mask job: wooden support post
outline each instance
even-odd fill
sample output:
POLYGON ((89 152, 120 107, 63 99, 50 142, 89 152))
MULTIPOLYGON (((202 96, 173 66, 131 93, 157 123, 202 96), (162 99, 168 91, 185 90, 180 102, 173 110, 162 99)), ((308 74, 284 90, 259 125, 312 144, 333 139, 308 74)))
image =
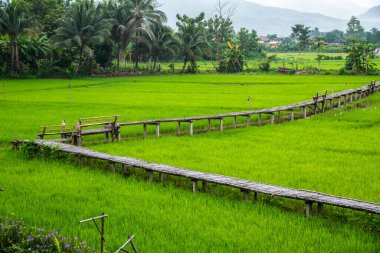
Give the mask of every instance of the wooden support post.
POLYGON ((339 95, 338 100, 338 106, 336 107, 341 108, 341 97, 339 95))
POLYGON ((208 118, 208 131, 211 131, 211 118, 208 118))
POLYGON ((278 111, 278 118, 277 122, 280 123, 281 115, 281 111, 278 111))
POLYGON ((156 123, 156 137, 159 138, 160 136, 160 124, 158 123, 156 123))
POLYGON ((148 170, 149 176, 149 182, 153 182, 154 176, 154 172, 152 170, 148 170))
POLYGON ((251 123, 250 120, 251 122, 250 117, 252 116, 248 115, 247 116, 246 125, 249 126, 251 125, 251 123))
POLYGON ((305 105, 303 108, 302 106, 302 118, 305 119, 307 118, 307 109, 305 105))
POLYGON ((234 116, 234 127, 236 130, 237 126, 237 116, 234 116))
POLYGON ((318 214, 322 214, 323 210, 323 203, 318 203, 318 214))
POLYGON ((349 102, 352 103, 353 101, 353 94, 351 92, 350 97, 350 98, 349 102))
POLYGON ((196 180, 192 180, 192 191, 195 193, 197 191, 198 187, 198 181, 196 180))
POLYGON ((260 126, 261 125, 262 117, 260 112, 258 115, 258 125, 260 126))
POLYGON ((346 105, 347 103, 347 95, 344 95, 344 97, 343 104, 346 105))
POLYGON ((125 177, 127 173, 126 169, 127 171, 127 166, 124 164, 122 164, 122 173, 125 177))
POLYGON ((334 98, 331 98, 330 103, 330 110, 334 108, 334 98))
POLYGON ((148 125, 144 124, 143 125, 144 139, 147 138, 147 126, 148 125))
POLYGON ((253 196, 254 201, 257 201, 258 199, 258 192, 254 192, 254 198, 253 196))
POLYGON ((180 136, 181 134, 181 123, 182 122, 178 121, 177 128, 177 135, 180 136))
POLYGON ((223 118, 220 118, 220 131, 223 131, 223 118))
POLYGON ((109 133, 105 133, 105 142, 108 143, 109 137, 109 133))
POLYGON ((293 108, 290 112, 290 120, 293 121, 294 121, 294 112, 293 108))
POLYGON ((193 136, 193 121, 190 121, 189 124, 190 124, 189 126, 190 130, 189 128, 190 136, 193 136))
POLYGON ((116 168, 116 164, 115 163, 111 163, 111 169, 114 174, 116 170, 115 166, 116 168))
POLYGON ((160 182, 163 182, 164 180, 164 173, 160 172, 159 173, 159 178, 160 182))
POLYGON ((271 115, 271 124, 274 124, 275 122, 275 116, 273 112, 271 115))
POLYGON ((100 230, 101 230, 100 232, 101 240, 100 253, 104 253, 104 241, 105 243, 104 236, 104 225, 105 221, 104 212, 102 214, 103 217, 101 219, 101 226, 100 230))
POLYGON ((326 102, 327 101, 323 100, 322 105, 322 112, 324 113, 325 112, 325 108, 326 102))
POLYGON ((120 128, 117 133, 117 136, 116 137, 118 142, 122 141, 121 140, 121 135, 120 128))
POLYGON ((205 192, 207 191, 207 181, 203 180, 202 183, 202 191, 205 192))
POLYGON ((356 90, 355 95, 355 101, 357 101, 359 96, 358 97, 358 92, 356 90))
POLYGON ((249 201, 249 191, 244 191, 244 197, 245 201, 249 201))
POLYGON ((81 135, 77 135, 76 138, 76 140, 77 146, 81 147, 82 145, 82 136, 81 135))
POLYGON ((313 202, 311 201, 307 201, 305 202, 306 204, 305 216, 308 218, 311 216, 312 212, 312 208, 313 202))

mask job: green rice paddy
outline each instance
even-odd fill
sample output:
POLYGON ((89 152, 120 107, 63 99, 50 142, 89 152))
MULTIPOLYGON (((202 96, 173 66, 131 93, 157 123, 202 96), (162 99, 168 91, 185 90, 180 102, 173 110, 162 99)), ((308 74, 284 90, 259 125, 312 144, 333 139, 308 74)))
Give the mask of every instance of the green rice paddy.
MULTIPOLYGON (((0 185, 5 191, 0 193, 0 215, 23 218, 29 224, 50 229, 56 228, 64 234, 88 239, 88 243, 97 246, 98 236, 95 227, 79 224, 79 220, 98 215, 103 211, 111 216, 106 222, 106 246, 110 253, 123 244, 129 234, 135 234, 137 247, 143 252, 380 252, 378 217, 336 208, 327 208, 325 217, 317 216, 305 220, 302 214, 302 203, 262 196, 258 202, 244 202, 240 192, 212 186, 210 193, 191 193, 187 182, 171 178, 164 184, 147 182, 144 174, 134 173, 128 178, 99 169, 91 169, 82 162, 74 163, 43 159, 28 160, 19 152, 11 151, 9 141, 16 139, 34 139, 40 125, 59 124, 63 118, 73 124, 81 117, 121 114, 121 121, 172 117, 193 116, 247 110, 247 96, 253 96, 253 109, 277 106, 309 99, 317 92, 326 89, 335 91, 362 86, 380 77, 350 76, 227 75, 174 75, 102 79, 58 80, 5 80, 5 92, 0 98, 0 143, 0 185)), ((353 110, 337 110, 305 120, 271 126, 255 127, 211 133, 189 137, 169 137, 141 140, 142 128, 127 128, 122 130, 123 136, 133 135, 138 138, 129 138, 120 143, 100 145, 97 139, 83 139, 86 146, 109 153, 126 155, 187 168, 232 176, 285 186, 308 189, 375 202, 380 202, 380 170, 377 160, 379 153, 379 116, 380 96, 376 95, 367 99, 368 106, 353 110)), ((164 133, 174 132, 173 126, 163 127, 164 133)), ((199 123, 195 128, 200 129, 204 126, 199 123)))

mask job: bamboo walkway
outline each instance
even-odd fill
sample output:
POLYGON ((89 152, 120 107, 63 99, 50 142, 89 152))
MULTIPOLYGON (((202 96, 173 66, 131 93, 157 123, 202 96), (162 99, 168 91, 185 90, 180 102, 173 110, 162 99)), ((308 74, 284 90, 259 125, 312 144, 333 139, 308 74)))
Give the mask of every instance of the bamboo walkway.
POLYGON ((282 119, 293 121, 298 118, 304 119, 311 115, 315 115, 329 110, 343 106, 363 98, 380 91, 380 82, 370 82, 372 83, 357 89, 351 89, 329 95, 325 93, 318 93, 313 99, 289 105, 258 110, 220 114, 216 115, 202 116, 179 118, 174 118, 125 122, 117 124, 120 128, 123 127, 140 125, 143 126, 143 135, 145 139, 148 135, 147 128, 148 125, 155 125, 155 135, 158 139, 160 136, 160 125, 163 123, 177 122, 177 134, 178 136, 182 135, 181 128, 182 123, 189 123, 189 134, 194 135, 194 128, 193 124, 195 121, 208 120, 208 131, 211 131, 211 120, 219 120, 219 130, 222 131, 225 129, 224 123, 224 119, 229 118, 233 118, 233 127, 238 128, 237 119, 239 117, 246 117, 246 124, 243 126, 260 125, 266 123, 263 119, 263 115, 270 115, 270 120, 267 121, 271 124, 275 124, 277 117, 277 122, 281 121, 281 112, 285 115, 282 119), (253 122, 252 116, 255 116, 256 122, 253 122))
POLYGON ((194 171, 182 168, 148 162, 133 158, 110 155, 84 148, 52 141, 40 140, 35 140, 34 144, 41 147, 50 147, 75 156, 106 161, 110 163, 112 170, 115 171, 115 164, 121 164, 125 169, 125 165, 146 170, 149 174, 149 180, 153 181, 154 172, 159 173, 160 180, 163 180, 163 175, 165 174, 188 178, 193 182, 193 190, 195 193, 198 189, 198 182, 202 182, 202 190, 206 191, 208 183, 227 186, 240 189, 245 194, 245 198, 248 200, 250 192, 254 192, 254 199, 257 200, 259 192, 260 193, 305 201, 306 205, 305 215, 308 217, 311 216, 313 203, 317 203, 318 207, 318 213, 322 212, 324 204, 329 205, 372 213, 380 214, 380 204, 330 195, 306 190, 302 190, 283 187, 220 175, 194 171))

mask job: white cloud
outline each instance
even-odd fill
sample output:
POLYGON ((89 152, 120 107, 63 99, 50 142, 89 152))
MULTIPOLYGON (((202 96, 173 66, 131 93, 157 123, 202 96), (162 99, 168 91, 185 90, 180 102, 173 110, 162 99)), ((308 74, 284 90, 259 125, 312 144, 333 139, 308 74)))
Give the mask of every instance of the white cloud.
POLYGON ((330 16, 334 17, 347 19, 351 16, 357 16, 368 10, 370 8, 376 5, 380 5, 380 0, 264 0, 249 0, 247 1, 255 2, 262 5, 278 7, 294 9, 295 10, 311 12, 316 12, 324 14, 330 16))

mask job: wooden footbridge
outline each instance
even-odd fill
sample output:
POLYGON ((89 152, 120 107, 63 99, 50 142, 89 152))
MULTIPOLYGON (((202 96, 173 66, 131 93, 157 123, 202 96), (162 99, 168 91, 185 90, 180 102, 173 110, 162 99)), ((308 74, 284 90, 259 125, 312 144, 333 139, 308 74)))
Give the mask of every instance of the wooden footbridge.
POLYGON ((79 119, 77 124, 67 128, 65 120, 61 125, 51 126, 43 126, 37 136, 40 139, 50 136, 57 136, 60 138, 54 140, 81 146, 83 137, 88 135, 105 134, 107 142, 110 134, 113 142, 115 140, 120 140, 120 131, 122 127, 135 126, 139 125, 143 127, 143 135, 145 139, 148 135, 147 126, 151 125, 155 125, 155 137, 160 138, 160 125, 164 123, 177 123, 177 129, 176 133, 178 136, 183 135, 181 125, 185 123, 189 124, 189 129, 188 134, 194 135, 194 122, 207 120, 208 124, 207 131, 211 131, 212 127, 211 122, 216 120, 219 122, 218 126, 218 130, 223 131, 227 126, 224 125, 224 120, 228 118, 233 118, 233 124, 232 128, 257 125, 259 126, 267 123, 274 124, 283 121, 293 121, 297 119, 304 119, 309 116, 314 115, 343 106, 380 91, 380 82, 370 82, 372 83, 357 89, 351 89, 329 95, 327 95, 327 91, 319 92, 310 100, 289 105, 265 109, 205 116, 148 120, 118 123, 119 115, 115 116, 109 116, 86 118, 79 119), (238 118, 245 117, 245 125, 238 125, 238 118), (268 120, 264 119, 267 115, 270 116, 268 120))
POLYGON ((288 120, 293 121, 296 119, 304 119, 311 115, 315 115, 329 110, 343 106, 380 91, 380 82, 370 82, 372 83, 357 89, 351 89, 329 95, 327 95, 327 90, 322 92, 317 93, 313 99, 302 102, 289 105, 265 109, 221 114, 215 115, 180 118, 160 119, 118 123, 120 127, 134 126, 139 125, 143 126, 143 134, 145 139, 147 136, 147 125, 155 125, 155 133, 156 137, 160 137, 160 125, 164 123, 177 123, 177 135, 181 135, 181 124, 185 123, 189 123, 189 134, 194 135, 194 129, 193 125, 195 121, 208 120, 208 131, 211 131, 211 121, 215 120, 219 121, 219 130, 222 131, 225 129, 224 123, 224 119, 233 118, 233 128, 238 128, 237 119, 238 117, 242 117, 246 118, 246 124, 243 126, 260 125, 266 123, 275 124, 276 122, 281 122, 281 120, 288 120), (270 119, 267 123, 262 119, 264 115, 270 115, 270 119), (255 116, 256 122, 251 119, 255 116))
MULTIPOLYGON (((163 181, 164 174, 177 176, 187 178, 192 181, 192 189, 195 193, 198 189, 198 182, 202 182, 202 190, 206 191, 208 183, 227 186, 240 189, 244 194, 247 201, 251 192, 255 201, 259 193, 305 201, 306 205, 305 216, 310 216, 312 212, 313 203, 317 203, 318 213, 322 212, 324 204, 366 212, 380 214, 380 204, 330 195, 306 190, 302 190, 283 187, 267 184, 241 179, 209 173, 194 171, 182 168, 167 165, 152 163, 133 158, 110 155, 84 148, 52 141, 40 140, 32 141, 36 146, 43 147, 49 147, 75 156, 89 159, 100 160, 109 162, 112 169, 115 173, 116 168, 116 164, 121 164, 124 170, 129 166, 146 170, 149 175, 149 181, 153 181, 154 173, 159 173, 160 180, 163 181)), ((19 146, 20 142, 14 144, 19 146)))

